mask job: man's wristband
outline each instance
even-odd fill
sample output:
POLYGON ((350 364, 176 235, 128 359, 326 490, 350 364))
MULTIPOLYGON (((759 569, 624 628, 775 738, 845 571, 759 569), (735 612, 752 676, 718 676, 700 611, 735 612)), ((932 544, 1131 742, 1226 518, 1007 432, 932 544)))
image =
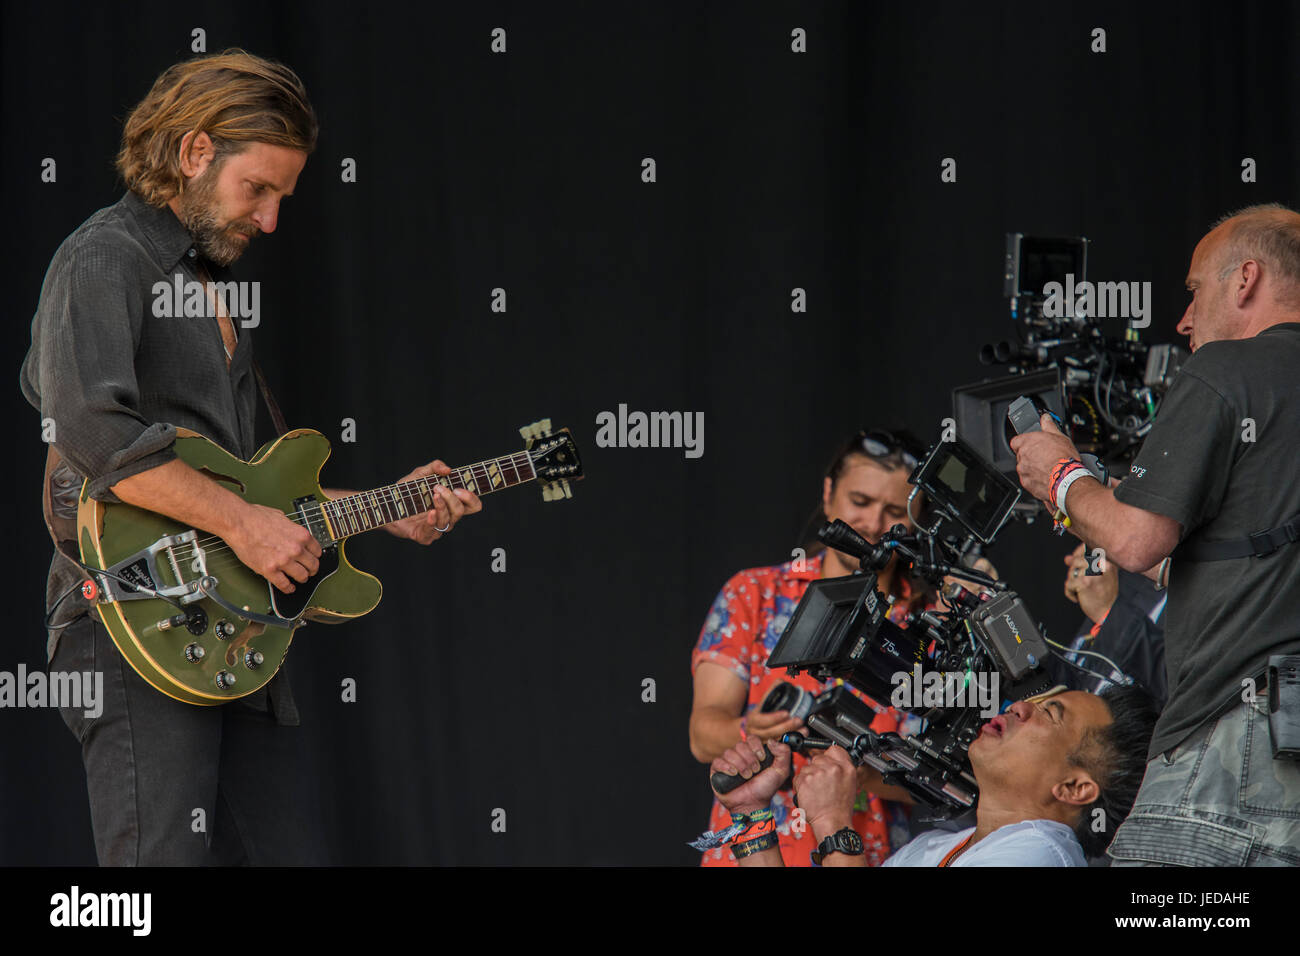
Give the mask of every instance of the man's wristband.
POLYGON ((769 807, 747 814, 732 812, 731 817, 733 828, 741 828, 726 841, 733 846, 752 842, 756 839, 770 835, 775 836, 776 826, 774 811, 769 807))
POLYGON ((730 814, 733 824, 746 825, 768 821, 774 821, 775 817, 774 811, 769 806, 752 812, 748 814, 737 812, 733 812, 730 814))
POLYGON ((1067 493, 1072 484, 1079 479, 1086 476, 1091 477, 1091 474, 1082 463, 1077 463, 1075 466, 1065 471, 1053 491, 1052 496, 1052 502, 1056 510, 1068 518, 1069 516, 1066 506, 1067 493))
POLYGON ((743 841, 753 839, 775 831, 775 815, 769 806, 749 814, 731 813, 732 824, 719 831, 706 831, 694 840, 687 844, 693 848, 702 851, 719 848, 735 841, 743 841))
POLYGON ((774 811, 769 807, 750 814, 731 813, 733 827, 742 827, 728 842, 734 858, 739 859, 778 845, 774 811))
POLYGON ((738 860, 743 858, 778 846, 779 842, 776 832, 772 831, 761 836, 747 841, 731 845, 732 856, 738 860))
POLYGON ((1094 623, 1090 629, 1089 634, 1089 638, 1095 638, 1099 633, 1109 613, 1110 608, 1107 608, 1094 623))
POLYGON ((1050 473, 1048 483, 1049 491, 1048 500, 1055 508, 1056 492, 1062 478, 1068 471, 1082 464, 1081 460, 1076 458, 1062 458, 1054 465, 1050 473))

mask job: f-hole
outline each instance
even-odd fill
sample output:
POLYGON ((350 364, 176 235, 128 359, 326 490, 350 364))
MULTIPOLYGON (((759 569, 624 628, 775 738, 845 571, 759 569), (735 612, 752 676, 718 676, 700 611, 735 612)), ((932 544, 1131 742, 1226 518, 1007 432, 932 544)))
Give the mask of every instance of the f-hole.
POLYGON ((237 487, 241 496, 246 492, 246 488, 243 482, 236 477, 215 473, 208 466, 204 466, 198 469, 199 473, 207 475, 215 481, 228 483, 237 487))

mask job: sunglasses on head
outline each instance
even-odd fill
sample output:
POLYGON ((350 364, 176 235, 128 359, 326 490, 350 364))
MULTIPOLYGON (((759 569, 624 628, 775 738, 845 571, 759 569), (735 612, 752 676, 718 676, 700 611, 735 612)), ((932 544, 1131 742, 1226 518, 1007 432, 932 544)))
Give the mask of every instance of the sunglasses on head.
POLYGON ((872 429, 860 431, 856 437, 855 442, 865 453, 874 458, 885 458, 897 453, 907 468, 914 469, 919 461, 917 455, 909 448, 909 444, 900 439, 887 430, 872 429))

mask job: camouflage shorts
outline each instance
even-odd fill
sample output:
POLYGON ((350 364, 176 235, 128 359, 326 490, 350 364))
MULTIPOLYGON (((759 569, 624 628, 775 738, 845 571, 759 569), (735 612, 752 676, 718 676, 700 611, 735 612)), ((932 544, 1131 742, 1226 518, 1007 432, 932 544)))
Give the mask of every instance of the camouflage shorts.
POLYGON ((1272 759, 1266 694, 1259 694, 1255 703, 1240 703, 1181 745, 1150 760, 1133 810, 1119 829, 1108 852, 1116 866, 1300 866, 1300 763, 1272 759))

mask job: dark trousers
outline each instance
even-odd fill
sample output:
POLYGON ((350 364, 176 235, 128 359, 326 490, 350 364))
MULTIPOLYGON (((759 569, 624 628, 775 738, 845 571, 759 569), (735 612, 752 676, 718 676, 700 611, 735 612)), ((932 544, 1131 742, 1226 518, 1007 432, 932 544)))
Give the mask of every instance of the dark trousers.
POLYGON ((321 865, 329 862, 311 822, 320 818, 312 787, 299 771, 299 728, 277 724, 267 707, 265 691, 226 705, 203 707, 178 702, 150 686, 126 662, 93 612, 64 629, 49 668, 53 672, 103 672, 102 714, 87 718, 82 708, 59 708, 64 720, 81 745, 99 865, 321 865))

